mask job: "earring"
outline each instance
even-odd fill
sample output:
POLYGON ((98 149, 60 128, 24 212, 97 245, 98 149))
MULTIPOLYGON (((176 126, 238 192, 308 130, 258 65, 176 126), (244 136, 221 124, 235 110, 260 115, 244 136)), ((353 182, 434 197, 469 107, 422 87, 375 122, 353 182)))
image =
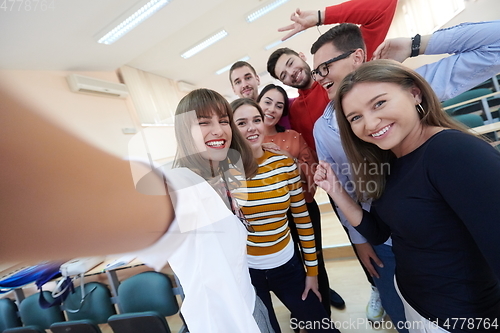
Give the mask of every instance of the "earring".
POLYGON ((419 115, 420 119, 422 119, 426 114, 424 109, 421 105, 420 103, 416 105, 416 109, 419 115))

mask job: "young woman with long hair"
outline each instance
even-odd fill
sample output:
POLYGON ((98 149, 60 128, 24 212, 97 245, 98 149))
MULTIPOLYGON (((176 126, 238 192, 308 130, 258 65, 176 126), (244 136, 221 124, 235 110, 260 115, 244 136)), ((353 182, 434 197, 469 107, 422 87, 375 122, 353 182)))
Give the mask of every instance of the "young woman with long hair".
POLYGON ((248 234, 247 249, 251 278, 258 295, 267 307, 273 327, 276 332, 281 332, 273 309, 270 293, 271 290, 293 314, 291 328, 306 328, 308 332, 338 332, 331 323, 329 317, 321 303, 317 277, 318 271, 314 233, 305 202, 298 168, 294 161, 285 155, 263 150, 262 145, 264 138, 263 114, 259 105, 253 100, 245 98, 236 100, 231 103, 234 114, 234 123, 251 148, 253 155, 259 166, 257 174, 249 179, 238 178, 243 183, 234 194, 240 204, 242 211, 254 230, 248 234), (290 210, 297 228, 303 255, 303 262, 295 251, 288 224, 287 211, 290 210), (304 264, 308 272, 304 271, 304 264))
POLYGON ((364 64, 344 79, 338 88, 335 106, 343 146, 351 163, 357 196, 374 199, 370 212, 363 211, 341 187, 329 165, 321 162, 315 174, 315 182, 326 191, 346 214, 350 223, 374 244, 380 244, 392 235, 396 266, 395 282, 403 301, 410 332, 459 332, 498 331, 500 314, 500 204, 498 194, 500 180, 494 173, 500 169, 500 153, 487 142, 473 135, 442 111, 440 102, 429 85, 420 75, 400 64, 389 60, 378 60, 364 64))

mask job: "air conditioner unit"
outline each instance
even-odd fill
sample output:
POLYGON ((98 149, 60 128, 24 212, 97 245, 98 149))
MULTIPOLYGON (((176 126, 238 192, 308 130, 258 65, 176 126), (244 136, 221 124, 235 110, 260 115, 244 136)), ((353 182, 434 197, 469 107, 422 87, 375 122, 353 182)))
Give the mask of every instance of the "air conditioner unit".
POLYGON ((178 81, 177 84, 179 90, 183 92, 187 92, 188 93, 196 89, 197 87, 194 85, 190 83, 183 81, 178 81))
POLYGON ((73 92, 87 93, 98 94, 108 96, 113 96, 117 97, 124 98, 128 96, 128 90, 125 84, 118 83, 97 79, 76 74, 71 74, 67 76, 67 80, 70 88, 73 92))

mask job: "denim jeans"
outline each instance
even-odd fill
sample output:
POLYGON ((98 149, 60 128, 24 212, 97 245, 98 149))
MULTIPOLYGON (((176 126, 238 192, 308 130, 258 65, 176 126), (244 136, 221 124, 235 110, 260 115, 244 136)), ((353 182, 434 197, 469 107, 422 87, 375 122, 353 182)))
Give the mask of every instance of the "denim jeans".
POLYGON ((405 327, 404 323, 406 320, 403 303, 397 292, 394 284, 395 264, 395 258, 391 246, 382 243, 381 245, 373 246, 375 252, 384 265, 383 269, 372 263, 381 278, 373 278, 375 284, 380 294, 382 304, 386 312, 390 317, 399 333, 408 333, 408 330, 403 327, 405 327))
POLYGON ((263 270, 250 268, 250 274, 252 281, 257 293, 268 309, 271 323, 276 333, 281 332, 273 307, 270 292, 271 290, 289 310, 293 313, 295 318, 291 326, 295 323, 301 325, 308 330, 309 333, 320 332, 339 332, 330 323, 330 319, 321 303, 316 295, 311 290, 304 301, 301 297, 304 290, 306 274, 302 263, 296 254, 288 262, 283 265, 276 268, 263 270))

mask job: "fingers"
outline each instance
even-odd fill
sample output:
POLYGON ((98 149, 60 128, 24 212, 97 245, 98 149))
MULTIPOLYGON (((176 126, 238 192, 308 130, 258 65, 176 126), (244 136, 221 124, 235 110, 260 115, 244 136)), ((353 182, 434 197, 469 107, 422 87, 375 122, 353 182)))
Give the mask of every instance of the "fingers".
POLYGON ((307 297, 309 290, 310 289, 306 288, 303 293, 301 299, 304 301, 307 297))
POLYGON ((321 303, 322 299, 320 292, 318 291, 320 290, 313 290, 313 291, 318 298, 321 303))
POLYGON ((375 268, 371 263, 372 262, 364 262, 364 265, 365 267, 368 271, 371 276, 374 277, 380 278, 380 277, 375 268))
POLYGON ((294 25, 296 24, 293 23, 284 27, 279 28, 278 31, 278 32, 282 32, 294 29, 294 25))
POLYGON ((375 264, 379 267, 383 268, 384 267, 383 263, 378 257, 375 253, 371 258, 375 264))
POLYGON ((385 48, 386 43, 385 41, 381 43, 374 52, 372 58, 372 60, 381 59, 382 50, 385 48))
POLYGON ((298 30, 297 29, 293 30, 293 31, 289 33, 280 40, 284 41, 295 35, 297 33, 301 31, 302 30, 298 30))

